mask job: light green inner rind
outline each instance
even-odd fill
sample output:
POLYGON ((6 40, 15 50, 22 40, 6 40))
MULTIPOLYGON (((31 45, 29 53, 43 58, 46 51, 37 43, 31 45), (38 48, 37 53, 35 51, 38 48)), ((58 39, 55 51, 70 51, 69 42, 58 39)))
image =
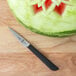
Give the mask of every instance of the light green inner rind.
POLYGON ((69 2, 73 5, 71 6, 67 6, 63 15, 61 16, 54 12, 50 12, 50 14, 47 14, 47 12, 44 12, 42 11, 36 14, 34 14, 32 7, 30 4, 30 0, 8 0, 9 5, 11 9, 19 21, 20 22, 25 26, 31 29, 35 32, 43 34, 50 36, 68 36, 74 34, 76 34, 76 7, 75 3, 76 5, 76 0, 72 0, 69 2))

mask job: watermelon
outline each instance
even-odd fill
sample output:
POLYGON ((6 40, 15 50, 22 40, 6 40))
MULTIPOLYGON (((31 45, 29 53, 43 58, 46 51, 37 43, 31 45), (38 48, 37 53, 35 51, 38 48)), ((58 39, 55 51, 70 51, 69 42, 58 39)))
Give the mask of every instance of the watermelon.
POLYGON ((17 19, 23 26, 28 28, 32 31, 43 35, 55 37, 64 37, 74 35, 76 35, 76 0, 8 0, 8 3, 12 11, 17 19))

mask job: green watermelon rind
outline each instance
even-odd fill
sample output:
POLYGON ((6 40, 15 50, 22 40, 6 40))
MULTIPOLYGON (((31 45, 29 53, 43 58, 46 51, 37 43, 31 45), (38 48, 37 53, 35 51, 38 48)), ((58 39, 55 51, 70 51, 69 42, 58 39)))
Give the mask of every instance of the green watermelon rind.
POLYGON ((50 36, 55 37, 67 37, 65 36, 69 37, 68 36, 76 35, 76 30, 67 31, 61 32, 57 32, 49 34, 47 33, 40 32, 39 30, 35 29, 32 27, 30 27, 26 26, 26 24, 25 24, 20 20, 16 17, 17 20, 23 25, 25 25, 24 27, 28 28, 29 29, 33 32, 47 36, 52 37, 50 36))

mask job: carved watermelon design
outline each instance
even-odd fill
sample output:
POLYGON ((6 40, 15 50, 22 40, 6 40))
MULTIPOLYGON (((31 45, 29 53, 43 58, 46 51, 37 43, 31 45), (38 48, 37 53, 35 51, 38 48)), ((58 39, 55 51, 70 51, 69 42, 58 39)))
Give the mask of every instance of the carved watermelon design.
POLYGON ((32 31, 43 35, 57 37, 61 37, 73 35, 76 35, 76 0, 8 0, 8 3, 12 11, 18 20, 23 26, 28 28, 32 31))
MULTIPOLYGON (((58 6, 56 5, 53 11, 57 12, 59 15, 62 15, 65 9, 66 5, 65 3, 61 2, 58 6)), ((38 4, 34 4, 36 5, 33 5, 34 13, 37 13, 43 10, 42 6, 38 7, 38 4)), ((45 0, 44 4, 46 9, 46 10, 53 4, 52 0, 45 0)))

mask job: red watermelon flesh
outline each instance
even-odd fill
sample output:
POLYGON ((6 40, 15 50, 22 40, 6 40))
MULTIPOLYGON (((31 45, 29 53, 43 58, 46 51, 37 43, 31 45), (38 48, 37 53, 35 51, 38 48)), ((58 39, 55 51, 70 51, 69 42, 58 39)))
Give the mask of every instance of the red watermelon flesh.
MULTIPOLYGON (((62 15, 66 7, 66 4, 62 2, 61 1, 60 5, 55 7, 54 11, 60 15, 62 15)), ((35 14, 41 11, 43 11, 43 10, 42 6, 38 7, 38 4, 34 4, 36 5, 33 5, 34 12, 35 14)), ((45 3, 46 10, 50 7, 53 2, 50 0, 46 0, 45 3)))

